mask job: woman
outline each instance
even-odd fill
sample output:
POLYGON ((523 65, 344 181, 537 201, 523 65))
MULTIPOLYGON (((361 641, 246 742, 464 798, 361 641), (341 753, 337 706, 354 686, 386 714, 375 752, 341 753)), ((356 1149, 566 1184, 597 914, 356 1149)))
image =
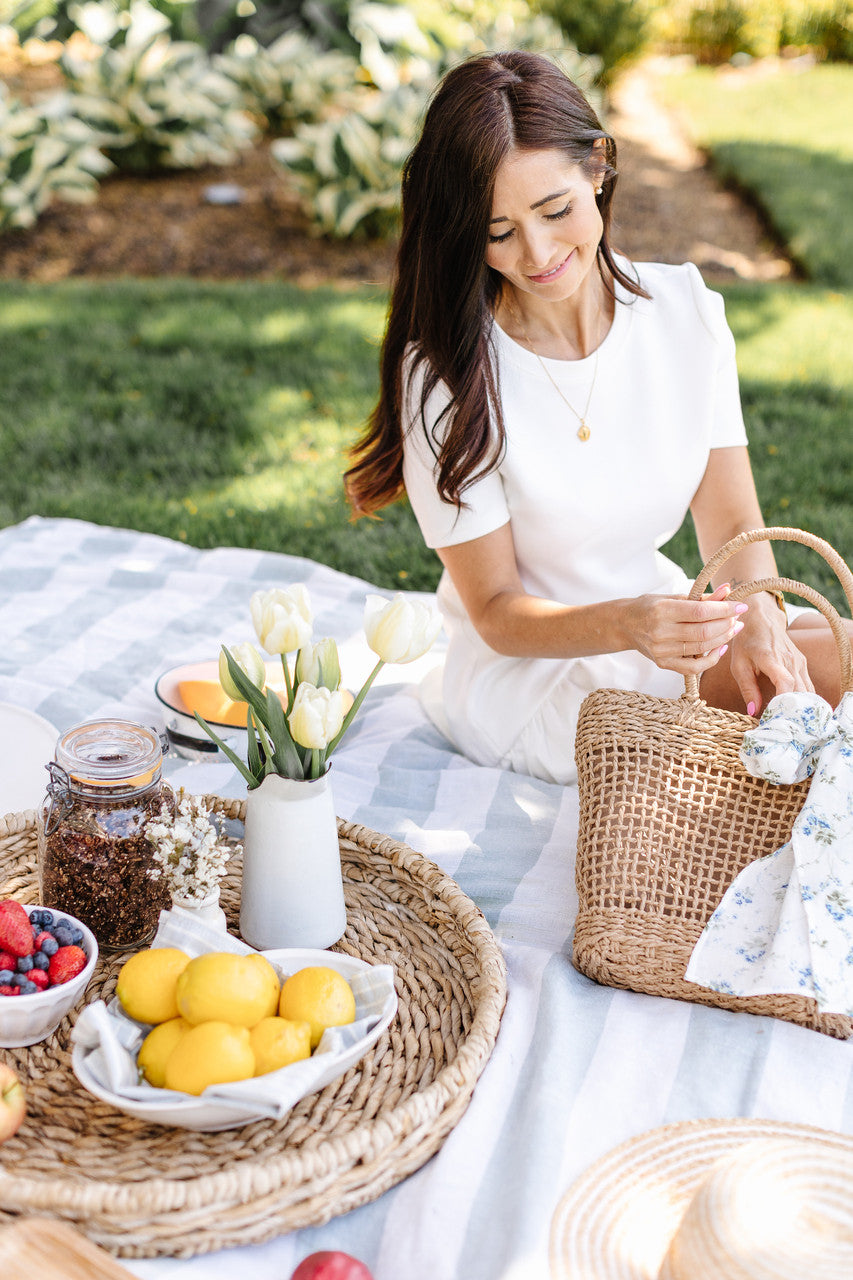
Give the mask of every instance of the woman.
MULTIPOLYGON (((751 595, 748 606, 730 601, 728 580, 696 603, 684 599, 690 580, 658 551, 691 511, 704 559, 738 532, 763 525, 748 459, 732 340, 720 297, 707 290, 694 266, 633 265, 612 250, 609 237, 617 151, 581 92, 546 57, 516 52, 474 57, 444 77, 404 171, 402 235, 382 360, 380 399, 346 478, 355 513, 372 513, 407 492, 428 546, 435 548, 445 569, 438 592, 450 638, 437 721, 472 759, 563 782, 574 779, 573 739, 579 705, 591 689, 612 686, 677 697, 689 672, 701 677, 702 696, 713 705, 757 713, 772 692, 816 688, 835 705, 840 691, 832 632, 818 613, 795 609, 789 626, 782 603, 769 593, 751 595)), ((777 572, 769 543, 748 546, 724 568, 729 581, 768 577, 777 572)))

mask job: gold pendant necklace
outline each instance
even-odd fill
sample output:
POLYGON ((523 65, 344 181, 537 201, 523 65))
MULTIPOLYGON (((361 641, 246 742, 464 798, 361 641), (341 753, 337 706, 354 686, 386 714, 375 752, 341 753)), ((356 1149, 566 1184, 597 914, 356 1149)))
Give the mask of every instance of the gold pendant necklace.
POLYGON ((586 421, 597 375, 599 352, 600 348, 596 348, 592 380, 583 413, 579 413, 569 401, 553 377, 536 350, 532 346, 520 317, 513 306, 509 306, 527 347, 535 357, 543 371, 557 393, 578 421, 580 425, 576 433, 578 439, 582 442, 588 441, 591 435, 591 431, 586 421))

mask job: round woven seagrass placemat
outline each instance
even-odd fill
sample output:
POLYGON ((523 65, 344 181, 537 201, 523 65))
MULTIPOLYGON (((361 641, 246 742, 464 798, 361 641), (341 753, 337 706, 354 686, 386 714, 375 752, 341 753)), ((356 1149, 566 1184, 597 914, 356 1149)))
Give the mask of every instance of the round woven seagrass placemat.
MULTIPOLYGON (((67 1219, 108 1250, 123 1257, 190 1256, 231 1246, 262 1242, 294 1229, 319 1224, 375 1198, 421 1166, 439 1148, 464 1111, 495 1043, 506 996, 505 967, 498 945, 481 912, 452 879, 413 849, 365 827, 338 821, 349 927, 335 949, 375 963, 393 964, 399 1003, 397 1018, 360 1063, 320 1092, 302 1099, 282 1121, 260 1121, 220 1133, 200 1133, 143 1123, 88 1095, 71 1071, 69 1043, 73 1012, 47 1041, 27 1048, 0 1050, 24 1080, 28 1101, 27 1119, 16 1135, 0 1147, 0 1224, 19 1215, 44 1214, 67 1219)), ((30 811, 0 818, 0 895, 34 903, 38 897, 36 817, 30 811)), ((101 957, 85 999, 110 998, 125 952, 101 957)), ((238 930, 240 862, 234 857, 223 882, 221 897, 232 933, 238 930)), ((224 817, 242 820, 246 802, 207 798, 224 817)))

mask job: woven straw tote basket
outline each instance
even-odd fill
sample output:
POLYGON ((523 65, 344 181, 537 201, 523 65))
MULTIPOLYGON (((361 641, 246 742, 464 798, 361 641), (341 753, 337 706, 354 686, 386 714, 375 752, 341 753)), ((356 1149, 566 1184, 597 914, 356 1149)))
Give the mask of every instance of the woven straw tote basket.
MULTIPOLYGON (((572 960, 578 969, 601 984, 781 1018, 845 1039, 853 1033, 853 1021, 841 1015, 819 1013, 814 999, 791 995, 734 997, 686 982, 683 975, 702 929, 738 873, 751 861, 770 854, 787 842, 811 782, 779 787, 751 776, 740 763, 739 752, 744 732, 756 723, 748 716, 711 708, 699 698, 697 677, 688 675, 681 698, 663 699, 629 691, 602 689, 587 696, 580 710, 576 741, 580 812, 576 875, 579 905, 572 960)), ((768 540, 798 541, 820 553, 838 575, 853 613, 853 574, 830 544, 805 531, 772 527, 741 534, 721 548, 704 567, 688 595, 699 598, 724 562, 749 543, 768 540)), ((851 690, 851 653, 846 631, 835 608, 808 585, 785 578, 769 578, 738 585, 731 593, 735 600, 766 590, 781 590, 803 597, 822 611, 833 631, 840 656, 842 692, 851 690)))

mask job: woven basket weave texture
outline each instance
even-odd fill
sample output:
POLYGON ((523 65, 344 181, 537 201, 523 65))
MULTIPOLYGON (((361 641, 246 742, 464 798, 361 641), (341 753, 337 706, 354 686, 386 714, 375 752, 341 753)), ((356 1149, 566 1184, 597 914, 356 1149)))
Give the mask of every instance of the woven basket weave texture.
MULTIPOLYGON (((94 1098, 83 1089, 71 1071, 69 1045, 73 1011, 48 1040, 25 1049, 2 1051, 25 1082, 29 1110, 23 1127, 0 1148, 0 1223, 25 1213, 68 1219, 99 1245, 122 1257, 188 1256, 238 1245, 263 1242, 289 1231, 321 1223, 373 1199, 420 1167, 441 1145, 464 1112, 496 1040, 506 996, 505 962, 482 913, 449 876, 409 847, 363 827, 338 820, 348 919, 347 933, 335 949, 371 962, 393 964, 399 1004, 398 1016, 365 1058, 336 1082, 300 1101, 282 1121, 258 1121, 239 1129, 209 1134, 145 1124, 94 1098)), ((30 811, 0 819, 0 896, 38 901, 36 818, 30 811)), ((85 999, 110 998, 127 952, 101 957, 85 999)), ((233 857, 220 893, 231 930, 238 932, 240 860, 233 857)), ((223 817, 242 821, 246 802, 208 799, 223 817)))
MULTIPOLYGON (((576 737, 580 811, 576 871, 579 906, 573 944, 573 963, 585 974, 602 984, 789 1020, 846 1040, 853 1031, 853 1021, 839 1014, 819 1014, 815 1000, 793 995, 735 997, 686 982, 683 975, 703 928, 737 874, 754 859, 771 854, 787 842, 811 782, 781 787, 751 776, 739 761, 743 733, 755 725, 751 717, 710 707, 699 698, 695 679, 688 678, 685 695, 674 700, 606 688, 589 694, 581 706, 576 737)), ((728 546, 775 537, 805 542, 831 560, 850 598, 853 587, 850 571, 829 545, 802 531, 771 529, 743 535, 728 546)), ((819 606, 827 603, 810 589, 784 578, 747 584, 734 594, 743 596, 770 583, 798 589, 819 606)), ((850 679, 849 647, 843 634, 839 644, 843 681, 850 679)), ((701 587, 725 557, 723 548, 696 581, 701 587)))

